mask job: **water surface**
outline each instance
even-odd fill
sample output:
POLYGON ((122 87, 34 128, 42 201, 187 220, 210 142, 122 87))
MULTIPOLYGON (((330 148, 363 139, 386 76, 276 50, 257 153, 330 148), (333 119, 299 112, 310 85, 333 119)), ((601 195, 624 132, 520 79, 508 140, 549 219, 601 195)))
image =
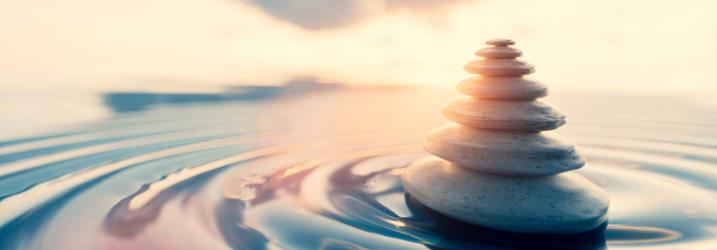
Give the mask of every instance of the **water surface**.
POLYGON ((7 137, 0 142, 0 249, 442 249, 471 248, 492 249, 524 247, 603 249, 709 249, 717 246, 717 118, 716 106, 686 98, 555 94, 547 100, 566 110, 569 124, 557 131, 576 140, 589 162, 580 172, 605 189, 612 197, 608 223, 593 231, 570 237, 503 233, 454 221, 428 210, 405 193, 398 178, 403 167, 426 154, 419 145, 426 130, 446 122, 439 111, 452 95, 449 91, 414 89, 354 89, 327 91, 261 99, 158 105, 128 112, 106 113, 94 121, 77 123, 27 135, 7 137))

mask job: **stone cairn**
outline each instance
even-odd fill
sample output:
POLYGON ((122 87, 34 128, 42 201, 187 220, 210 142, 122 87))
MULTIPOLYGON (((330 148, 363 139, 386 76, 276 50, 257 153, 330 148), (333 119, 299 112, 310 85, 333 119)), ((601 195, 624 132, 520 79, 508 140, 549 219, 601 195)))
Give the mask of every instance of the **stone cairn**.
POLYGON ((405 188, 416 200, 440 213, 458 220, 494 229, 524 233, 567 234, 585 232, 596 228, 605 222, 610 200, 605 192, 587 179, 571 170, 579 169, 586 163, 570 140, 553 132, 543 132, 557 128, 566 123, 564 112, 536 99, 547 95, 547 88, 542 84, 522 77, 535 71, 533 66, 515 59, 523 53, 512 47, 513 41, 505 39, 494 39, 487 42, 491 47, 480 49, 475 54, 485 59, 471 61, 464 68, 468 73, 480 74, 460 82, 457 89, 468 96, 455 99, 443 109, 444 115, 454 122, 429 131, 424 144, 425 149, 435 155, 415 161, 403 171, 402 180, 405 188))

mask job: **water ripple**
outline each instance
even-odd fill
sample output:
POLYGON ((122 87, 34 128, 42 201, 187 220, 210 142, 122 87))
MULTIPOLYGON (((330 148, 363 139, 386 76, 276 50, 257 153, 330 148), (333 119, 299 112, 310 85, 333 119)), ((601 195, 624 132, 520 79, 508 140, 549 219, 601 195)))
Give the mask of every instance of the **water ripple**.
POLYGON ((0 141, 0 249, 462 249, 544 248, 549 249, 703 249, 717 245, 717 123, 717 115, 697 115, 713 108, 674 100, 662 110, 650 109, 648 98, 636 103, 614 97, 612 102, 587 99, 556 98, 557 105, 567 107, 572 120, 561 132, 575 139, 588 160, 588 166, 578 171, 602 187, 613 197, 608 223, 591 232, 567 236, 506 233, 455 221, 424 207, 404 191, 399 179, 403 167, 425 154, 419 144, 425 130, 443 122, 437 110, 447 98, 424 92, 341 91, 284 100, 156 108, 139 113, 127 114, 42 135, 0 141))

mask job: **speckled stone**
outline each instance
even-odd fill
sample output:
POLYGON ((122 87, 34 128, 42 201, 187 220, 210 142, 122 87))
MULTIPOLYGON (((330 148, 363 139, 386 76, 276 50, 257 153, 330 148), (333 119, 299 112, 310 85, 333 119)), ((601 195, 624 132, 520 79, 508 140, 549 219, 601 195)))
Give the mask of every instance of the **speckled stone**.
POLYGON ((447 216, 463 221, 491 228, 513 232, 530 233, 563 234, 584 232, 595 228, 605 221, 609 203, 608 195, 597 186, 582 176, 570 172, 544 177, 529 178, 493 175, 461 167, 436 157, 428 157, 415 162, 403 171, 402 178, 403 185, 412 196, 425 205, 447 216))
POLYGON ((461 93, 478 98, 485 99, 516 100, 536 99, 547 95, 547 87, 541 83, 524 78, 502 77, 484 77, 479 76, 468 78, 459 83, 457 89, 461 93))
POLYGON ((517 60, 509 59, 492 59, 490 60, 475 60, 468 63, 464 66, 464 70, 471 73, 479 74, 483 76, 521 76, 529 74, 534 71, 534 67, 531 65, 517 60))
POLYGON ((534 100, 512 101, 514 100, 485 100, 468 97, 463 97, 451 101, 443 110, 444 115, 450 120, 463 125, 475 128, 518 131, 531 131, 536 132, 556 129, 565 123, 565 116, 564 112, 547 104, 540 101, 534 100))
POLYGON ((501 230, 526 233, 578 233, 596 228, 605 221, 609 201, 605 192, 585 178, 573 172, 566 172, 583 167, 585 162, 572 141, 553 132, 544 132, 561 126, 567 121, 562 111, 536 99, 547 95, 547 86, 522 77, 533 72, 533 66, 515 59, 523 53, 511 47, 515 43, 507 39, 495 39, 487 42, 491 47, 478 50, 475 54, 485 59, 469 62, 464 68, 467 72, 481 75, 467 79, 458 84, 458 90, 470 96, 453 100, 443 110, 446 117, 455 122, 429 131, 424 142, 424 148, 435 156, 416 161, 404 170, 401 179, 406 190, 420 202, 438 212, 462 221, 501 230))
POLYGON ((567 138, 552 132, 543 132, 539 133, 475 129, 455 124, 448 124, 429 131, 424 142, 424 148, 431 153, 466 168, 470 168, 490 173, 517 176, 542 176, 551 175, 583 167, 585 161, 577 152, 573 142, 567 138))
POLYGON ((487 41, 486 40, 486 44, 491 45, 498 47, 503 47, 513 45, 516 43, 512 40, 508 39, 492 39, 487 41))
POLYGON ((521 51, 511 47, 488 47, 490 48, 485 48, 478 50, 475 54, 482 57, 486 58, 497 59, 510 59, 518 57, 522 55, 521 51))

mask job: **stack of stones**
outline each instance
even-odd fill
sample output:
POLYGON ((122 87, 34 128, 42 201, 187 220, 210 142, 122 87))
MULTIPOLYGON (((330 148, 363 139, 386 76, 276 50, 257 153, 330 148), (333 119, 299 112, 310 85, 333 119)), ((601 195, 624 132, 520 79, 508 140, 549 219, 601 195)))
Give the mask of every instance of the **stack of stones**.
POLYGON ((580 168, 586 163, 570 140, 553 132, 543 132, 558 128, 566 122, 564 112, 536 99, 547 95, 547 88, 542 84, 522 77, 533 72, 533 66, 514 59, 522 55, 521 51, 508 46, 515 44, 512 40, 496 39, 487 42, 491 47, 478 50, 476 54, 485 59, 469 62, 465 67, 465 71, 481 75, 467 79, 459 84, 458 89, 467 96, 452 101, 444 110, 444 115, 455 123, 448 124, 428 132, 424 145, 425 149, 435 155, 418 160, 405 169, 402 175, 403 186, 416 200, 442 214, 466 222, 490 228, 514 232, 560 234, 580 233, 594 229, 605 222, 609 201, 607 194, 599 187, 580 175, 569 171, 580 168))

